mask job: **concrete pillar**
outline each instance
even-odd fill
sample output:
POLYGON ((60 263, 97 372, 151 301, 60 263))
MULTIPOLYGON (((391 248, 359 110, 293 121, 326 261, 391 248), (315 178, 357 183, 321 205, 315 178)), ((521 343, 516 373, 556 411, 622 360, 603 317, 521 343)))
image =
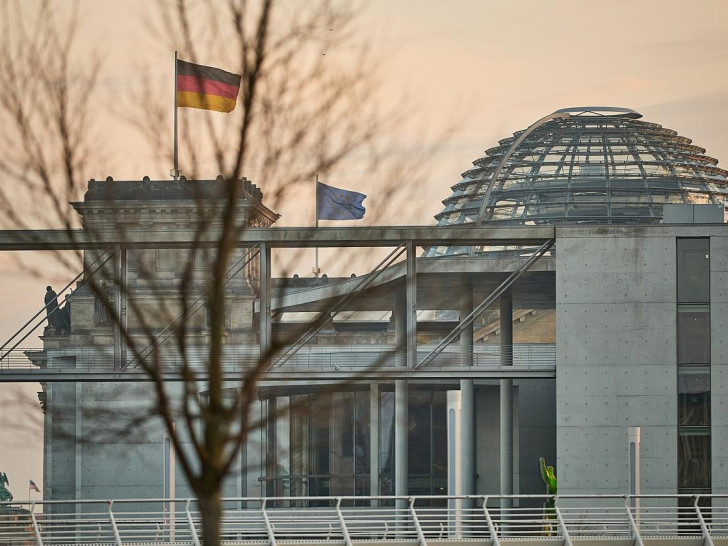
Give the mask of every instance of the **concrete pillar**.
MULTIPOLYGON (((276 423, 277 409, 277 400, 274 396, 270 396, 267 401, 266 428, 265 465, 265 475, 269 478, 276 476, 278 460, 277 459, 276 423)), ((271 497, 276 496, 276 484, 275 480, 269 479, 265 483, 265 491, 264 496, 271 497)))
POLYGON ((260 243, 260 295, 259 318, 259 344, 260 358, 265 360, 266 365, 270 364, 270 353, 272 346, 271 307, 271 248, 265 243, 260 243))
MULTIPOLYGON (((447 451, 448 455, 447 492, 450 496, 462 496, 462 470, 461 466, 463 461, 462 450, 462 418, 461 391, 447 391, 447 451)), ((462 508, 463 500, 448 499, 449 516, 449 538, 456 539, 462 538, 462 527, 463 521, 462 508)))
MULTIPOLYGON (((513 486, 513 379, 500 379, 500 493, 505 496, 514 494, 513 486)), ((500 297, 500 336, 501 366, 513 366, 513 343, 512 320, 513 310, 511 293, 507 292, 500 297)), ((513 505, 510 499, 503 502, 501 506, 507 509, 513 505)))
POLYGON ((122 366, 122 355, 121 348, 122 344, 121 337, 121 326, 120 322, 121 316, 121 306, 122 290, 120 289, 121 277, 121 247, 117 245, 114 252, 113 261, 113 268, 112 277, 114 284, 114 309, 117 319, 112 321, 114 350, 114 371, 120 371, 122 366))
MULTIPOLYGON (((460 435, 461 465, 460 487, 462 495, 472 495, 476 494, 475 479, 476 458, 475 451, 475 408, 473 380, 460 380, 460 389, 461 420, 460 435)), ((463 330, 460 336, 460 349, 463 366, 473 366, 473 323, 463 330)), ((472 285, 468 282, 463 287, 460 304, 460 320, 461 322, 473 311, 473 300, 472 285)), ((467 500, 463 502, 463 509, 471 509, 474 505, 473 501, 467 500)))
POLYGON ((416 270, 416 260, 415 247, 413 241, 407 241, 406 246, 406 296, 407 314, 406 318, 407 338, 407 367, 414 368, 417 363, 417 293, 416 270))
POLYGON ((78 382, 71 385, 75 390, 75 403, 72 410, 68 409, 75 412, 74 427, 74 435, 71 440, 75 447, 75 454, 74 458, 75 464, 75 499, 80 500, 84 498, 82 487, 82 480, 83 444, 82 440, 83 436, 82 409, 83 383, 78 382))
POLYGON ((52 434, 53 426, 53 413, 51 410, 53 402, 54 383, 47 382, 44 389, 46 395, 45 404, 45 408, 43 412, 44 425, 43 432, 44 441, 43 458, 43 500, 52 500, 52 494, 51 485, 53 482, 53 438, 52 434))
POLYGON ((165 515, 169 522, 169 532, 164 534, 166 539, 173 542, 175 539, 175 525, 176 505, 173 499, 176 499, 176 453, 169 433, 166 433, 163 441, 164 463, 164 491, 163 495, 165 499, 169 499, 165 503, 165 515))
MULTIPOLYGON (((395 457, 394 466, 394 495, 407 495, 408 453, 408 408, 407 383, 403 380, 396 380, 395 385, 395 407, 394 412, 395 440, 394 453, 395 457)), ((395 312, 395 332, 396 366, 407 366, 407 331, 406 322, 407 312, 406 297, 397 297, 395 312)))
MULTIPOLYGON (((128 254, 126 248, 119 248, 120 258, 120 285, 125 288, 120 294, 120 332, 128 332, 127 313, 127 301, 128 275, 127 277, 128 264, 127 260, 128 254)), ((126 341, 122 339, 120 342, 120 357, 123 368, 128 364, 127 356, 127 345, 126 341)))
POLYGON ((406 496, 408 492, 408 425, 409 421, 408 416, 408 401, 407 382, 404 380, 395 380, 395 466, 394 470, 395 478, 395 495, 400 496, 406 496))
MULTIPOLYGON (((398 353, 402 350, 402 341, 404 341, 405 359, 398 359, 398 364, 412 368, 416 365, 417 351, 417 317, 416 298, 417 294, 416 273, 416 261, 415 246, 413 241, 406 241, 406 278, 404 304, 404 310, 402 310, 401 298, 398 299, 395 324, 395 335, 398 353)), ((408 492, 408 432, 409 428, 408 407, 408 388, 406 380, 396 380, 395 388, 395 496, 406 496, 408 492)), ((397 505, 401 508, 406 508, 406 501, 400 501, 397 505)))
MULTIPOLYGON (((640 478, 640 459, 641 437, 641 427, 628 427, 629 463, 629 491, 630 495, 641 495, 640 478)), ((634 517, 639 518, 640 503, 638 498, 632 497, 630 500, 630 506, 634 517)))

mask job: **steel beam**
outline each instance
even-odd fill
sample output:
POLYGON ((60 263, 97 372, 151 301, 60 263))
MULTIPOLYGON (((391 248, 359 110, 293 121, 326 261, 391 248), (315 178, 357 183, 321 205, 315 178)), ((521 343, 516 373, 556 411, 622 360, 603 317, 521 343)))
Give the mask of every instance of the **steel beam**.
MULTIPOLYGON (((247 247, 260 242, 267 243, 272 247, 285 248, 330 247, 395 247, 404 240, 410 240, 417 246, 429 246, 448 245, 456 246, 489 245, 539 245, 555 236, 555 226, 531 226, 489 227, 469 225, 465 226, 384 226, 362 227, 290 227, 248 228, 240 234, 237 245, 247 247)), ((201 236, 198 231, 182 229, 168 232, 161 239, 158 233, 146 230, 131 231, 86 232, 82 230, 0 230, 0 251, 104 249, 117 244, 129 248, 189 248, 212 247, 218 243, 218 235, 212 229, 201 236)))
POLYGON ((407 367, 411 369, 416 366, 417 352, 417 275, 415 246, 412 240, 406 242, 406 314, 407 367))

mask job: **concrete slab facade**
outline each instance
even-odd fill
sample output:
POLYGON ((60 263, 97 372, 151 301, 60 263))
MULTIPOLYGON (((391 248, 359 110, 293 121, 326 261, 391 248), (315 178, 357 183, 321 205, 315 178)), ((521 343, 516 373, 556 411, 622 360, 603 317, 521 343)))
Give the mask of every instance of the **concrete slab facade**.
POLYGON ((588 493, 620 494, 628 491, 629 468, 627 427, 641 427, 641 492, 653 494, 677 492, 677 331, 676 245, 678 237, 711 237, 712 418, 713 492, 724 492, 727 485, 728 443, 726 348, 726 335, 728 240, 725 226, 693 226, 661 226, 657 229, 635 227, 611 228, 602 227, 557 229, 556 314, 557 359, 556 406, 559 491, 563 493, 588 493))

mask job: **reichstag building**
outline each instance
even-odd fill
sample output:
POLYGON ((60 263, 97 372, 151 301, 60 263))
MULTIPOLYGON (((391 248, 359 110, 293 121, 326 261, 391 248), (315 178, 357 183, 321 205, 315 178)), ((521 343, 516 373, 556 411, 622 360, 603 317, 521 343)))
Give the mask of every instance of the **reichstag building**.
MULTIPOLYGON (((272 344, 283 348, 258 388, 251 418, 258 422, 223 490, 227 497, 360 495, 541 494, 544 490, 538 463, 540 456, 556 468, 560 493, 728 493, 728 233, 723 216, 728 197, 727 171, 688 138, 624 108, 588 107, 562 109, 493 144, 442 194, 444 208, 435 217, 438 228, 457 235, 476 225, 492 228, 493 239, 421 237, 417 227, 381 231, 401 235, 406 253, 365 276, 278 278, 271 275, 270 248, 253 257, 242 243, 232 262, 241 264, 226 283, 225 350, 232 369, 253 361, 272 344), (301 321, 322 311, 332 315, 321 327, 301 335, 301 321)), ((80 282, 67 300, 68 321, 45 327, 42 350, 27 354, 39 371, 76 374, 76 382, 45 381, 41 398, 45 413, 44 496, 49 499, 154 498, 191 496, 162 425, 154 420, 115 434, 100 434, 116 417, 130 421, 150 410, 150 383, 118 380, 84 381, 83 373, 116 372, 117 378, 136 369, 133 356, 121 346, 114 325, 93 291, 80 282)), ((221 180, 119 181, 90 181, 83 201, 73 204, 88 232, 123 231, 130 239, 151 233, 160 247, 139 245, 125 250, 121 273, 139 309, 157 309, 182 283, 180 264, 191 252, 165 243, 200 219, 200 206, 215 214, 221 180)), ((277 214, 264 205, 265 180, 257 186, 241 179, 239 217, 255 233, 276 232, 277 214)), ((210 335, 203 301, 186 317, 187 343, 202 354, 210 335)), ((125 318, 131 336, 154 332, 164 353, 166 324, 130 311, 125 318)), ((205 253, 196 250, 191 303, 204 293, 205 253)), ((88 265, 104 255, 105 249, 85 250, 88 265)), ((174 347, 165 352, 173 369, 174 347)), ((231 371, 229 389, 238 389, 231 371)))

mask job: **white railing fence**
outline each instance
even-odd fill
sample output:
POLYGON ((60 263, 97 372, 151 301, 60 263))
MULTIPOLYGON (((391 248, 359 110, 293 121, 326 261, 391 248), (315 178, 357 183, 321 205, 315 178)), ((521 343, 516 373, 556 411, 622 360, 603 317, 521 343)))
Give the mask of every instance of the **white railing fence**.
MULTIPOLYGON (((574 540, 597 540, 617 543, 631 540, 641 545, 646 538, 652 543, 659 540, 696 539, 710 546, 715 538, 728 541, 728 495, 653 495, 631 496, 602 495, 586 496, 562 495, 557 497, 533 496, 482 496, 460 497, 426 496, 406 497, 302 497, 225 499, 222 523, 222 542, 228 544, 306 542, 313 544, 342 543, 346 545, 375 541, 409 541, 424 546, 431 542, 487 541, 496 546, 503 540, 540 541, 550 537, 570 546, 574 540)), ((59 545, 82 544, 200 544, 201 517, 192 499, 128 499, 115 501, 61 501, 0 503, 0 544, 59 545)))
MULTIPOLYGON (((383 367, 396 366, 399 357, 393 347, 360 345, 334 346, 315 345, 303 347, 278 370, 337 369, 357 369, 374 366, 383 367)), ((505 352, 514 365, 523 367, 556 365, 556 348, 554 344, 518 344, 503 347, 491 344, 477 344, 472 347, 472 366, 492 367, 501 365, 501 352, 505 352)), ((50 350, 43 356, 49 369, 68 367, 92 372, 113 369, 113 347, 109 346, 94 347, 74 347, 50 350)), ((225 369, 239 371, 258 364, 259 354, 256 346, 225 346, 221 362, 225 369)), ((0 370, 37 370, 28 355, 42 355, 44 350, 24 348, 9 351, 0 362, 0 370)), ((433 368, 442 368, 464 366, 468 364, 468 355, 462 352, 459 345, 453 345, 438 355, 429 366, 433 368)), ((169 372, 179 371, 184 361, 176 350, 167 347, 159 353, 159 364, 169 372)), ((203 369, 208 355, 206 347, 189 347, 186 364, 203 369)), ((427 345, 420 345, 418 349, 418 361, 429 353, 432 348, 427 345)), ((133 357, 129 355, 130 371, 134 369, 133 357)))

